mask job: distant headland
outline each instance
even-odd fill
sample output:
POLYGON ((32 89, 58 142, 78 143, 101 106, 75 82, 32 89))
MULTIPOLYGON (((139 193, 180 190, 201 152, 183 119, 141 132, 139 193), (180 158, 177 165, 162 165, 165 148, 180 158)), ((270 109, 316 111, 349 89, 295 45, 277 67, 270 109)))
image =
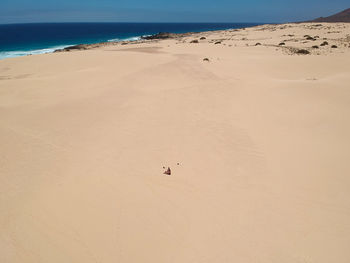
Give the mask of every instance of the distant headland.
POLYGON ((346 23, 350 22, 350 8, 347 9, 333 15, 326 17, 320 17, 308 22, 348 22, 346 23))

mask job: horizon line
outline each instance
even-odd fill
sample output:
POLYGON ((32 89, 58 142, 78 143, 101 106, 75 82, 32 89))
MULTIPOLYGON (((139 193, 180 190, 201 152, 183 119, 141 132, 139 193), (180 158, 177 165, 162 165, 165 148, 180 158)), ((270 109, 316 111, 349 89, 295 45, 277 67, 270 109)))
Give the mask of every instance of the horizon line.
POLYGON ((109 21, 103 22, 99 21, 97 22, 91 21, 93 22, 86 21, 78 22, 76 21, 72 22, 67 21, 63 22, 29 22, 9 23, 0 23, 0 25, 10 25, 31 24, 80 24, 87 24, 91 23, 98 24, 115 23, 128 24, 126 23, 135 24, 185 24, 189 23, 196 24, 203 24, 207 23, 214 24, 277 24, 290 23, 294 23, 292 22, 186 22, 137 22, 133 22, 109 21))

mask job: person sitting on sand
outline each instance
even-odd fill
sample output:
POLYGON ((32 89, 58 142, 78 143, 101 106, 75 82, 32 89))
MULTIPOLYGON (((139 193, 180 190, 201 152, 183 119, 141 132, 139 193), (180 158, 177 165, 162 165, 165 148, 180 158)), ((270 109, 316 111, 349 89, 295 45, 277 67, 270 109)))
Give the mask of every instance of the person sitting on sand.
POLYGON ((169 166, 166 171, 165 170, 164 174, 169 175, 171 175, 171 170, 169 166))

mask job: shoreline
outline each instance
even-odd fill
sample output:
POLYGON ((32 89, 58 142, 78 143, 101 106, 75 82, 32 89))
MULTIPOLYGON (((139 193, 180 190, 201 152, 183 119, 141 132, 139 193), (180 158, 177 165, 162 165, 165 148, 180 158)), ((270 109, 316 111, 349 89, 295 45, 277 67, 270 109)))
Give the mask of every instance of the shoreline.
MULTIPOLYGON (((96 48, 120 45, 137 44, 148 43, 161 40, 174 39, 195 36, 193 35, 209 32, 215 32, 218 30, 214 30, 212 31, 191 32, 185 33, 176 33, 162 32, 155 34, 147 36, 139 36, 140 39, 134 40, 128 40, 112 41, 102 42, 90 44, 83 44, 73 45, 62 49, 58 49, 53 52, 64 52, 94 49, 96 48)), ((230 30, 232 29, 228 29, 226 30, 230 30)))
MULTIPOLYGON (((35 55, 54 53, 66 52, 75 51, 79 51, 102 48, 111 46, 115 46, 135 44, 150 43, 170 39, 178 39, 194 37, 201 34, 217 33, 223 31, 230 31, 245 30, 245 28, 265 27, 269 27, 276 28, 279 26, 283 27, 290 25, 308 25, 315 26, 325 24, 329 24, 330 26, 333 24, 343 24, 345 23, 326 22, 322 23, 318 22, 309 21, 307 22, 294 22, 279 24, 262 24, 249 27, 229 29, 217 30, 201 31, 197 32, 175 33, 162 32, 158 33, 152 35, 128 37, 129 38, 140 38, 136 40, 124 40, 114 41, 108 40, 108 41, 86 44, 67 45, 61 48, 46 48, 51 51, 44 52, 44 49, 29 51, 25 52, 34 52, 34 54, 15 56, 14 57, 30 56, 35 55)), ((293 54, 298 54, 305 55, 312 54, 313 48, 309 47, 305 49, 299 49, 291 47, 285 46, 271 45, 280 48, 286 49, 288 53, 293 54)), ((262 44, 257 42, 256 45, 262 44)), ((8 51, 11 52, 16 52, 14 51, 8 51)))
MULTIPOLYGON (((328 23, 326 22, 322 23, 309 21, 311 22, 295 22, 280 24, 263 24, 250 27, 231 29, 207 31, 196 32, 178 33, 161 32, 153 35, 145 36, 140 36, 140 40, 110 42, 103 42, 91 44, 82 44, 70 46, 62 49, 55 50, 54 53, 78 51, 101 48, 112 46, 122 46, 132 44, 139 44, 156 42, 164 40, 180 40, 188 38, 195 38, 201 35, 212 34, 224 32, 237 32, 248 29, 261 28, 266 28, 262 30, 269 30, 274 31, 278 28, 292 27, 294 25, 301 25, 310 29, 311 30, 316 29, 325 25, 330 29, 334 24, 336 28, 339 25, 347 25, 347 23, 334 23, 336 22, 328 23)), ((284 42, 292 40, 284 40, 274 44, 264 44, 264 46, 275 47, 285 50, 289 54, 305 55, 316 54, 320 54, 317 52, 320 47, 316 45, 304 47, 299 47, 289 46, 284 42)), ((340 41, 345 43, 344 45, 350 44, 350 37, 345 37, 347 38, 333 39, 335 45, 340 41)), ((320 40, 318 35, 314 38, 308 35, 304 35, 304 43, 312 41, 320 40)), ((338 46, 329 44, 326 38, 322 38, 321 46, 329 46, 333 48, 338 48, 338 46)), ((262 45, 263 44, 257 41, 254 46, 262 45)))
MULTIPOLYGON (((22 43, 22 47, 15 50, 9 50, 8 44, 3 47, 3 51, 0 52, 1 59, 9 57, 16 57, 26 55, 30 55, 46 53, 50 53, 53 49, 57 50, 62 49, 65 47, 73 47, 80 44, 83 46, 93 45, 110 42, 123 42, 131 40, 139 39, 144 36, 152 35, 158 33, 154 30, 159 28, 158 32, 167 31, 181 34, 181 31, 190 32, 194 29, 194 32, 200 32, 220 29, 220 27, 230 28, 230 26, 234 27, 241 27, 251 25, 256 25, 256 23, 183 23, 160 23, 156 25, 153 23, 128 23, 124 24, 112 23, 104 23, 100 24, 92 23, 66 23, 62 24, 58 23, 54 24, 28 24, 9 25, 13 27, 12 31, 18 31, 19 33, 28 27, 34 29, 36 33, 34 37, 38 39, 35 49, 22 43), (60 40, 56 38, 56 45, 52 41, 51 45, 40 43, 46 40, 40 34, 41 30, 51 25, 58 35, 63 34, 72 34, 73 31, 77 31, 77 35, 71 36, 71 38, 66 37, 60 40), (87 28, 92 27, 90 36, 86 34, 79 37, 79 30, 84 31, 82 27, 86 24, 87 28), (127 29, 128 24, 130 24, 130 30, 127 29), (71 25, 71 28, 64 28, 71 25), (96 28, 91 26, 96 24, 96 28), (80 39, 82 36, 85 40, 80 39), (114 27, 114 31, 110 29, 114 27), (100 32, 104 32, 101 36, 100 32), (77 40, 72 43, 75 38, 77 40)), ((18 40, 14 38, 6 41, 10 44, 11 40, 16 47, 18 40)), ((2 29, 0 24, 0 34, 1 30, 10 31, 10 29, 2 29)), ((50 35, 48 35, 46 41, 50 40, 50 35)), ((45 36, 45 29, 42 35, 45 36)))

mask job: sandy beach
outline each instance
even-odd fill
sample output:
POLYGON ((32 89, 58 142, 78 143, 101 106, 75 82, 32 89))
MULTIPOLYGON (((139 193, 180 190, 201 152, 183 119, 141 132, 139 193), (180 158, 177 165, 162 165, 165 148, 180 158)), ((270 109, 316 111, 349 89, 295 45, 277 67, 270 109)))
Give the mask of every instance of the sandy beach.
POLYGON ((350 175, 350 23, 301 23, 278 25, 263 25, 246 29, 206 32, 168 39, 98 45, 86 50, 46 54, 0 60, 0 263, 105 263, 109 262, 128 263, 195 263, 232 262, 251 263, 346 263, 350 262, 350 175), (171 175, 162 174, 170 166, 171 175))

